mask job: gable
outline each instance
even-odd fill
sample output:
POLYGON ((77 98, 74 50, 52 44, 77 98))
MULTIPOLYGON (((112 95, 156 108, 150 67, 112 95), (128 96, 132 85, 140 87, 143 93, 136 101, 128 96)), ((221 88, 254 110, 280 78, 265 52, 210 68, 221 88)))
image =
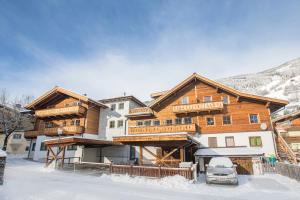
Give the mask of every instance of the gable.
POLYGON ((260 102, 268 104, 272 112, 273 111, 279 109, 284 106, 288 104, 288 102, 284 100, 282 100, 266 97, 257 96, 257 95, 248 94, 241 92, 229 87, 201 76, 195 73, 174 87, 155 99, 155 100, 148 106, 152 108, 160 104, 170 98, 173 98, 175 94, 179 92, 179 91, 184 88, 189 86, 188 85, 194 84, 198 81, 199 81, 210 87, 214 88, 218 92, 224 92, 228 94, 232 95, 239 99, 255 101, 256 102, 260 102))

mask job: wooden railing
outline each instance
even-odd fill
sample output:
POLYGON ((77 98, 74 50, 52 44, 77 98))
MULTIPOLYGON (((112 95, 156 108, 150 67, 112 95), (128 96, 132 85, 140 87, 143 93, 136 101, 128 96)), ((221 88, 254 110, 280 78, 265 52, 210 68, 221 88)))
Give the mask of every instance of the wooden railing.
POLYGON ((268 163, 266 163, 262 164, 263 172, 266 173, 273 173, 280 174, 284 176, 286 176, 293 179, 300 181, 300 166, 290 164, 279 162, 278 162, 273 165, 268 163))
POLYGON ((73 106, 69 107, 59 108, 54 108, 39 110, 38 109, 35 113, 36 116, 41 118, 50 117, 58 116, 69 115, 83 115, 85 113, 86 109, 85 107, 81 106, 73 106))
POLYGON ((38 136, 39 135, 39 131, 35 130, 30 130, 32 131, 25 131, 24 133, 24 137, 27 138, 34 138, 38 136))
POLYGON ((209 102, 205 103, 200 103, 190 104, 174 105, 172 108, 174 113, 183 113, 194 112, 209 111, 218 110, 222 110, 224 106, 223 103, 224 102, 209 102))
POLYGON ((294 164, 297 163, 297 158, 295 154, 286 142, 283 137, 279 134, 277 134, 277 145, 278 155, 280 159, 282 159, 281 156, 282 158, 281 154, 286 154, 288 161, 294 164))
POLYGON ((82 126, 67 126, 63 127, 59 127, 49 128, 45 128, 43 132, 46 135, 57 135, 58 133, 58 129, 62 129, 62 134, 65 135, 70 135, 79 134, 83 133, 84 129, 84 127, 82 126))
POLYGON ((129 112, 128 116, 132 116, 147 115, 151 115, 153 114, 153 110, 152 112, 151 108, 147 107, 137 107, 139 108, 134 108, 129 110, 129 112))
POLYGON ((151 126, 132 127, 129 127, 129 134, 140 134, 157 133, 166 133, 173 132, 171 133, 178 132, 192 132, 190 133, 196 132, 196 124, 180 124, 176 125, 169 125, 151 126))
POLYGON ((79 168, 92 168, 101 169, 106 168, 107 171, 112 174, 127 174, 131 176, 140 176, 153 177, 160 178, 170 176, 179 175, 184 177, 187 179, 191 180, 195 180, 197 175, 196 170, 196 165, 191 166, 193 167, 187 168, 174 168, 155 166, 146 166, 126 165, 122 165, 99 163, 90 163, 82 162, 80 163, 75 163, 74 166, 74 170, 75 170, 79 168))

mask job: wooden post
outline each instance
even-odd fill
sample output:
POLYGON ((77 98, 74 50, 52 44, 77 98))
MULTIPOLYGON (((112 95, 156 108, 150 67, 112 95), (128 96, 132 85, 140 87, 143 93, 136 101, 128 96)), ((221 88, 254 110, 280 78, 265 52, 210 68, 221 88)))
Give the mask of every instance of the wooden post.
POLYGON ((143 165, 143 147, 141 144, 139 147, 139 165, 143 165))
POLYGON ((161 164, 160 166, 159 164, 158 173, 159 178, 161 178, 161 164))
POLYGON ((130 176, 133 176, 133 165, 131 163, 130 168, 130 176))
POLYGON ((182 146, 180 149, 180 161, 183 162, 184 160, 184 150, 182 146))
POLYGON ((65 152, 65 150, 66 146, 63 146, 62 159, 62 163, 61 168, 65 167, 64 166, 65 152))
POLYGON ((49 156, 50 150, 49 152, 49 147, 47 145, 47 151, 46 162, 46 166, 48 166, 49 156))
POLYGON ((112 173, 112 162, 111 162, 109 167, 110 173, 111 175, 112 173))

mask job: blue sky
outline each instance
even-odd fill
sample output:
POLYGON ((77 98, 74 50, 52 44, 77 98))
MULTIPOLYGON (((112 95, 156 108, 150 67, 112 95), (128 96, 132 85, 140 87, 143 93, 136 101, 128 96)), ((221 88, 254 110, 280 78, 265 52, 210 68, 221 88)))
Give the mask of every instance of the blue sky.
POLYGON ((0 87, 9 90, 12 96, 20 94, 29 94, 37 96, 57 85, 73 90, 79 93, 85 93, 97 99, 128 94, 132 94, 146 101, 150 93, 168 89, 192 73, 196 72, 213 79, 246 73, 258 72, 268 68, 273 67, 300 56, 300 1, 269 1, 265 0, 207 1, 197 0, 193 1, 125 0, 90 1, 78 0, 69 1, 59 0, 28 0, 24 1, 12 0, 0 0, 0 87))

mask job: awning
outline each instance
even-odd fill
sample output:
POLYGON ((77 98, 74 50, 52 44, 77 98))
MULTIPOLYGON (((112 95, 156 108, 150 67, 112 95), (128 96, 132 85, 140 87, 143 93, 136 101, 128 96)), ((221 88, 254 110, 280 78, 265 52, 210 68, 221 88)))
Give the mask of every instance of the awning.
POLYGON ((203 157, 222 156, 234 157, 243 156, 259 156, 263 155, 263 151, 262 153, 261 149, 245 147, 226 147, 222 148, 206 148, 198 149, 195 153, 194 155, 196 156, 203 157))
POLYGON ((175 147, 180 145, 184 145, 193 143, 198 144, 189 134, 185 133, 160 133, 156 134, 140 134, 123 136, 113 137, 113 141, 115 142, 119 142, 123 144, 125 144, 137 146, 141 145, 148 146, 156 146, 160 147, 164 146, 175 147))
POLYGON ((88 147, 99 147, 114 146, 118 146, 122 145, 121 143, 107 140, 95 139, 78 137, 74 136, 72 137, 64 137, 46 140, 44 142, 45 145, 50 146, 70 145, 82 145, 88 147))

